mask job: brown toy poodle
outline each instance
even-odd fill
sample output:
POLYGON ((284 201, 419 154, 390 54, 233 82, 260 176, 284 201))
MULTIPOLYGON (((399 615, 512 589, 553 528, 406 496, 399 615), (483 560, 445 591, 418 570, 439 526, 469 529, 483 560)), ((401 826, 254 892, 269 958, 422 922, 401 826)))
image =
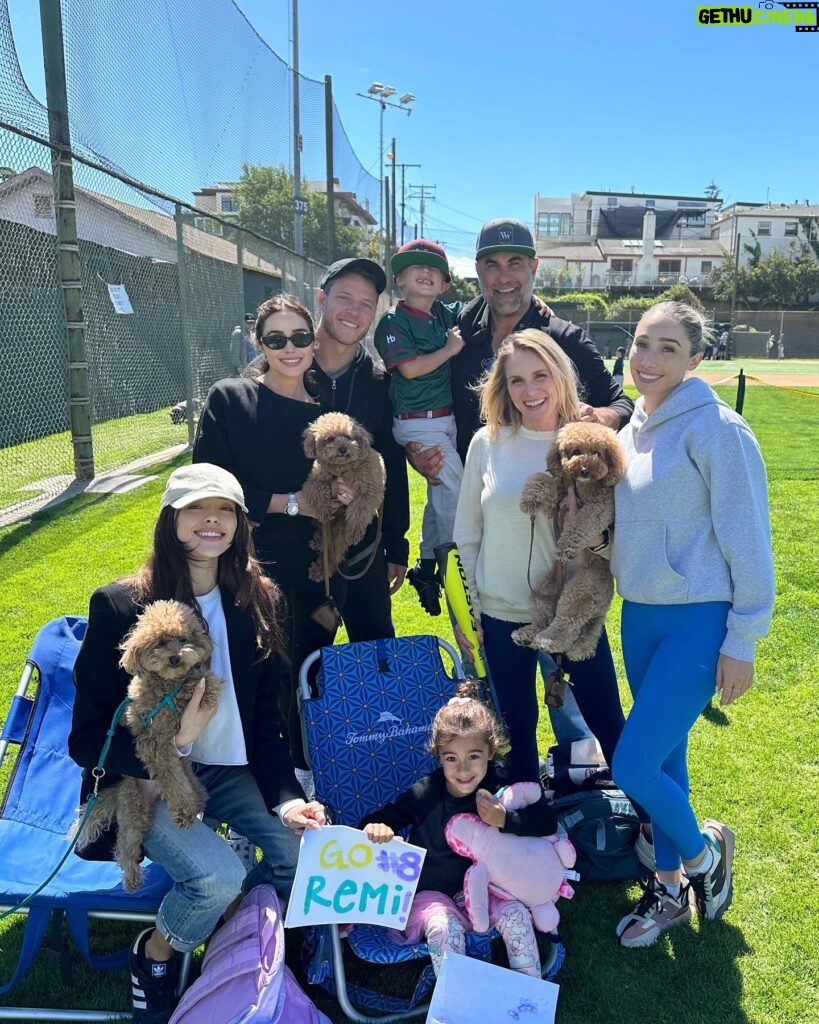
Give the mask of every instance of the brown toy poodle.
MULTIPOLYGON (((135 738, 135 751, 156 786, 158 797, 166 802, 171 819, 178 828, 189 828, 206 806, 207 793, 192 771, 188 758, 179 756, 175 742, 181 716, 201 678, 206 680, 201 706, 206 709, 216 707, 223 683, 208 669, 213 644, 203 624, 190 607, 178 601, 160 601, 148 605, 122 644, 121 666, 132 676, 127 692, 130 699, 122 717, 135 738)), ((153 819, 155 802, 146 792, 144 781, 128 776, 100 792, 77 844, 79 849, 94 842, 104 830, 117 823, 115 858, 123 872, 123 885, 131 893, 142 885, 142 839, 153 819)))
POLYGON ((621 443, 612 429, 597 423, 580 422, 566 425, 560 430, 547 458, 548 473, 535 473, 526 480, 521 499, 520 510, 532 517, 541 512, 555 521, 557 540, 555 565, 532 590, 533 622, 511 634, 516 643, 553 653, 562 653, 572 660, 586 660, 594 655, 613 594, 613 583, 607 559, 589 548, 614 522, 614 486, 625 472, 625 458, 621 443), (568 509, 576 510, 574 518, 563 526, 568 509))
POLYGON ((318 417, 304 432, 303 445, 305 454, 315 462, 303 489, 304 496, 316 513, 319 522, 310 545, 319 555, 308 571, 310 578, 319 581, 324 579, 322 548, 322 531, 326 531, 328 552, 328 576, 335 572, 348 550, 362 539, 370 522, 383 503, 385 484, 385 469, 380 455, 373 449, 371 436, 358 422, 343 413, 329 412, 318 417), (352 498, 349 504, 340 506, 333 494, 333 480, 341 476, 349 487, 352 498))

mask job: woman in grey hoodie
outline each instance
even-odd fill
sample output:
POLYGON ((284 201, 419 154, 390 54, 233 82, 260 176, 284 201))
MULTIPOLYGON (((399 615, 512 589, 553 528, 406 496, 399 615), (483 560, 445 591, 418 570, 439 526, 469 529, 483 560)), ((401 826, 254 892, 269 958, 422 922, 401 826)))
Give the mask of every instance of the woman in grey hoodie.
POLYGON ((627 474, 615 489, 616 526, 610 563, 623 601, 622 640, 624 660, 634 703, 614 756, 613 771, 617 783, 648 811, 652 819, 657 872, 636 907, 616 927, 623 947, 649 946, 668 928, 691 919, 691 890, 698 913, 706 919, 719 919, 731 903, 734 835, 725 824, 707 819, 701 831, 690 803, 686 757, 688 732, 717 690, 725 706, 752 686, 755 644, 769 629, 774 599, 774 582, 765 468, 757 442, 745 421, 722 402, 700 378, 685 378, 701 361, 710 330, 700 312, 681 302, 659 302, 639 322, 629 357, 631 374, 640 395, 630 422, 621 433, 628 460, 627 474))

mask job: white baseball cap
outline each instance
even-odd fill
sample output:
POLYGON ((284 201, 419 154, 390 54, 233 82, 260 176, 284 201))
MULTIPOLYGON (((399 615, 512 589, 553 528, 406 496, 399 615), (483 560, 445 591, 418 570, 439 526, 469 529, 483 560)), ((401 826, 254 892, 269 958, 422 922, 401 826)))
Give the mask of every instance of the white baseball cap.
POLYGON ((238 505, 243 511, 247 512, 242 487, 234 475, 221 467, 208 463, 199 463, 178 468, 169 477, 161 501, 161 509, 169 506, 179 509, 204 498, 226 498, 238 505))

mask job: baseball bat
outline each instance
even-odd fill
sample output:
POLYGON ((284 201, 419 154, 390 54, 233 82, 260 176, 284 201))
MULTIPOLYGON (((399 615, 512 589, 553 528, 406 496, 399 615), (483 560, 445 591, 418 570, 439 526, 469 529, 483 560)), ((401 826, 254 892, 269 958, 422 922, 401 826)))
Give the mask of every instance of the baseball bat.
POLYGON ((469 590, 457 547, 453 542, 435 547, 435 555, 438 563, 446 599, 455 622, 472 645, 473 651, 472 660, 477 674, 481 682, 485 683, 495 707, 499 714, 498 704, 483 648, 478 639, 469 590))

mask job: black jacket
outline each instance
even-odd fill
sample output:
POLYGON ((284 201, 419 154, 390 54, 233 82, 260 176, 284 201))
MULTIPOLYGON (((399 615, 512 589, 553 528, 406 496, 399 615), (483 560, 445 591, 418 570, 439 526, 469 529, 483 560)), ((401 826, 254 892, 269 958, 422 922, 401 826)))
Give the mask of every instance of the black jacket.
MULTIPOLYGON (((76 690, 68 749, 73 760, 85 769, 82 800, 91 789, 90 769, 97 764, 114 712, 126 695, 130 676, 119 666, 121 641, 133 626, 142 610, 127 587, 120 583, 113 583, 95 591, 91 598, 87 630, 75 664, 74 675, 76 690)), ((227 591, 222 589, 222 601, 226 622, 231 668, 250 769, 269 808, 303 794, 296 781, 287 745, 282 737, 282 726, 278 705, 278 656, 258 659, 251 612, 236 607, 227 591)), ((124 775, 146 778, 147 773, 135 753, 133 736, 123 723, 116 728, 105 763, 105 775, 100 787, 111 786, 124 775)))
MULTIPOLYGON (((425 849, 427 853, 416 891, 436 890, 452 897, 463 889, 464 876, 472 861, 450 849, 445 836, 445 829, 450 818, 459 813, 477 813, 475 793, 462 797, 453 796, 447 791, 443 770, 439 769, 420 780, 394 802, 366 816, 359 824, 359 829, 370 823, 384 823, 397 834, 409 833, 404 837, 411 843, 425 849)), ((508 811, 503 832, 525 836, 543 836, 553 834, 557 827, 556 815, 542 794, 539 801, 518 811, 508 811)), ((494 793, 508 781, 502 769, 491 763, 481 787, 494 793)))
MULTIPOLYGON (((452 380, 454 414, 456 418, 458 451, 463 461, 473 435, 480 426, 478 397, 470 388, 482 375, 493 355, 489 305, 480 296, 466 305, 459 314, 458 324, 466 346, 450 361, 452 380)), ((559 318, 541 314, 533 302, 514 330, 537 327, 556 341, 575 365, 579 378, 581 400, 595 407, 612 407, 619 413, 621 428, 630 420, 634 404, 613 379, 599 353, 582 328, 559 318)))
MULTIPOLYGON (((362 345, 349 367, 339 376, 333 379, 314 361, 312 371, 322 411, 336 411, 348 414, 362 424, 372 435, 375 449, 383 456, 386 472, 386 487, 382 528, 382 543, 387 561, 402 566, 408 565, 409 543, 405 536, 409 528, 410 517, 408 483, 404 449, 393 439, 392 428, 393 415, 389 395, 389 379, 384 370, 377 366, 362 345)), ((363 541, 348 553, 348 559, 373 543, 376 525, 372 523, 363 541)))

